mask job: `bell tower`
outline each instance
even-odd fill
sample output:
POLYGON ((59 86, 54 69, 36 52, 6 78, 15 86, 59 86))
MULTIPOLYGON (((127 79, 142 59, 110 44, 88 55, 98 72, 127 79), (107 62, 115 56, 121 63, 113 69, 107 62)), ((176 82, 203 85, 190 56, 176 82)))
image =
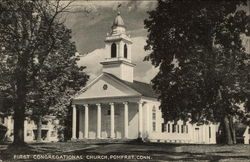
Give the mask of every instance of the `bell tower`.
POLYGON ((107 52, 105 55, 105 61, 101 62, 103 66, 103 72, 106 72, 112 74, 121 79, 126 81, 133 82, 133 75, 135 64, 132 63, 131 58, 131 48, 132 42, 130 38, 126 33, 126 29, 122 18, 120 14, 120 12, 118 12, 116 17, 111 28, 111 32, 107 34, 105 41, 105 47, 107 52))

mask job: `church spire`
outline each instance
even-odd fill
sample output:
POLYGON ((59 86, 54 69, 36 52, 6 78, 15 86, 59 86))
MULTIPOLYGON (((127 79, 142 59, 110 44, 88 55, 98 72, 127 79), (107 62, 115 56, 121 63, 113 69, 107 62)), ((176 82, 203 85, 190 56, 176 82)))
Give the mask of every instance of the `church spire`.
POLYGON ((125 26, 124 22, 121 16, 121 13, 118 11, 116 16, 113 22, 113 24, 111 28, 112 29, 111 33, 107 34, 107 36, 105 40, 105 46, 107 53, 105 53, 105 61, 101 62, 103 66, 103 72, 109 73, 114 75, 121 79, 126 81, 133 82, 133 69, 136 65, 132 63, 131 58, 132 58, 131 53, 132 40, 130 38, 126 33, 125 26))

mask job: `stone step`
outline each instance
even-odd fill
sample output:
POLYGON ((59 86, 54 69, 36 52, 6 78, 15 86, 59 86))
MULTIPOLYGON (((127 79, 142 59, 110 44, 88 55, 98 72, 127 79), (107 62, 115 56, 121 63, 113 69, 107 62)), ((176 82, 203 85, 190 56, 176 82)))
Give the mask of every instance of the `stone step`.
POLYGON ((69 141, 70 142, 74 142, 89 143, 127 143, 135 140, 133 139, 74 139, 69 141))

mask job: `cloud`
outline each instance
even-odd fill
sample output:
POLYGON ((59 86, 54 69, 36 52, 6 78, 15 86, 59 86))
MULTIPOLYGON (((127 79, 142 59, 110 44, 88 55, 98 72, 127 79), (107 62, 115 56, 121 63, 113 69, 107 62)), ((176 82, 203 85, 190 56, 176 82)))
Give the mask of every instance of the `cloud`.
MULTIPOLYGON (((65 20, 65 25, 72 30, 72 41, 76 42, 76 46, 79 53, 84 54, 89 53, 97 49, 104 48, 104 44, 103 41, 105 37, 107 32, 110 32, 113 21, 116 15, 116 11, 113 10, 113 8, 117 7, 118 3, 117 1, 75 1, 71 7, 73 12, 68 12, 64 14, 65 20)), ((121 1, 122 5, 120 9, 122 18, 123 18, 128 33, 133 37, 147 36, 147 32, 144 28, 144 21, 148 16, 147 11, 157 4, 153 1, 121 1)))
MULTIPOLYGON (((136 38, 132 38, 133 43, 132 48, 132 62, 136 64, 136 66, 134 70, 134 79, 140 81, 146 82, 149 83, 153 77, 157 74, 158 70, 152 66, 150 62, 144 62, 143 60, 145 56, 150 52, 144 52, 144 46, 146 43, 146 37, 134 37, 136 38)), ((101 48, 95 50, 87 55, 81 57, 80 62, 79 60, 78 65, 87 66, 86 72, 90 75, 90 80, 94 79, 96 77, 101 74, 102 70, 102 66, 99 62, 104 61, 104 54, 111 51, 107 51, 105 48, 101 48)))
POLYGON ((77 49, 81 56, 83 55, 78 63, 79 64, 87 67, 86 71, 90 76, 90 80, 101 74, 102 70, 102 65, 99 63, 104 60, 104 55, 107 51, 104 48, 104 40, 107 32, 110 32, 113 21, 116 15, 117 4, 121 3, 123 5, 118 9, 121 11, 121 15, 125 23, 126 29, 128 34, 131 35, 133 41, 132 52, 132 61, 137 65, 134 70, 134 76, 135 80, 143 81, 148 83, 154 76, 158 70, 153 68, 150 62, 143 62, 144 57, 149 53, 144 51, 144 47, 147 33, 147 31, 144 27, 144 21, 148 16, 147 11, 154 9, 157 4, 157 1, 144 1, 140 0, 134 1, 135 0, 125 1, 79 1, 74 2, 71 6, 71 12, 65 14, 65 25, 72 30, 72 39, 76 44, 77 49))

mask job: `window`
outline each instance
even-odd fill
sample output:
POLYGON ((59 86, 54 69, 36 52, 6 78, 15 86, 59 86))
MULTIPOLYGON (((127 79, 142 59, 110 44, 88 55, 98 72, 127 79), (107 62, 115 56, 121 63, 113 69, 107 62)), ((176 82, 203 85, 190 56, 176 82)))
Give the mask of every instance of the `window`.
POLYGON ((42 125, 47 125, 48 123, 48 121, 47 120, 43 120, 42 123, 42 125))
POLYGON ((156 131, 156 122, 151 123, 154 125, 152 125, 153 127, 153 131, 156 131))
POLYGON ((156 110, 154 106, 153 108, 152 112, 153 110, 152 116, 152 120, 156 120, 156 110))
POLYGON ((127 45, 125 43, 124 48, 124 58, 127 58, 127 45))
POLYGON ((188 133, 188 125, 186 125, 186 133, 188 133))
POLYGON ((179 125, 177 125, 177 133, 179 133, 179 125))
POLYGON ((181 133, 184 133, 184 125, 181 125, 181 133))
POLYGON ((168 124, 162 123, 162 124, 162 132, 166 132, 167 128, 166 129, 167 125, 168 124))
POLYGON ((170 124, 168 124, 167 129, 168 129, 168 133, 170 133, 170 124))
POLYGON ((111 46, 111 58, 115 58, 116 56, 117 51, 116 46, 116 44, 114 42, 111 46))
POLYGON ((209 125, 209 138, 211 138, 211 127, 209 125))
POLYGON ((248 128, 248 134, 250 134, 250 128, 248 128))
POLYGON ((176 131, 176 125, 174 123, 172 126, 172 132, 175 133, 176 131))
POLYGON ((157 130, 156 129, 156 120, 155 122, 156 118, 156 111, 155 107, 153 107, 152 114, 152 121, 153 131, 157 130))

